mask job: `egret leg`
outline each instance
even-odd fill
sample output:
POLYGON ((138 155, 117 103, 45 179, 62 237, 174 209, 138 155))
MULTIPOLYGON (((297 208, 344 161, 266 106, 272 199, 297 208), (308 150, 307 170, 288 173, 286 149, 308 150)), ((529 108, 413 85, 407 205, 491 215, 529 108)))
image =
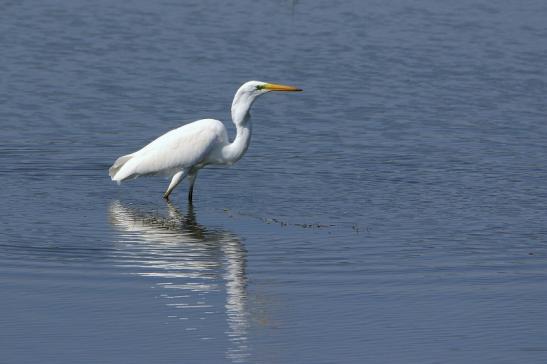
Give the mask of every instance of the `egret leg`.
POLYGON ((197 176, 197 171, 194 172, 188 175, 189 183, 190 183, 189 188, 188 197, 188 201, 190 204, 192 203, 193 195, 194 184, 197 176))
POLYGON ((168 188, 164 194, 163 197, 164 199, 169 200, 169 196, 173 189, 182 181, 186 174, 184 170, 177 172, 173 177, 170 183, 168 188))

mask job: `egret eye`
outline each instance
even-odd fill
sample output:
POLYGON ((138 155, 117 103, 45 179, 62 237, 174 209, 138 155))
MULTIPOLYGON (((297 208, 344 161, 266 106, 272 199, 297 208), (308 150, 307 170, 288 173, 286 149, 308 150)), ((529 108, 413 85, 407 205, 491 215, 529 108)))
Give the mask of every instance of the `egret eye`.
POLYGON ((262 90, 264 87, 264 85, 257 85, 256 88, 256 90, 262 90))

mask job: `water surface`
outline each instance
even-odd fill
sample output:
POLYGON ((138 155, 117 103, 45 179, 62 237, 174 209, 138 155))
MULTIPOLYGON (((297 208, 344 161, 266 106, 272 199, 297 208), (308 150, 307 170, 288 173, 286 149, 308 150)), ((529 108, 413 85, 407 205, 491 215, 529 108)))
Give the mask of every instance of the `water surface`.
POLYGON ((0 350, 2 363, 415 363, 544 363, 547 359, 546 277, 547 134, 546 5, 540 1, 519 2, 351 1, 158 1, 57 1, 4 2, 0 16, 0 181, 1 217, 0 248, 0 350), (186 186, 177 188, 169 205, 160 198, 169 181, 147 177, 117 186, 108 179, 107 169, 118 156, 136 150, 156 136, 189 120, 211 116, 229 122, 229 106, 237 86, 250 79, 293 84, 306 90, 300 94, 270 94, 260 98, 253 107, 254 135, 248 154, 232 168, 203 170, 197 181, 194 207, 186 204, 186 186))

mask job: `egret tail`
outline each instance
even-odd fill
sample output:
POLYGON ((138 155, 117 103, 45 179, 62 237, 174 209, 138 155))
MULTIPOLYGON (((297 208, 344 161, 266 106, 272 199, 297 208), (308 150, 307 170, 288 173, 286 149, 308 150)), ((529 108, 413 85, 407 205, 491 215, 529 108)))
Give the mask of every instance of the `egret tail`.
POLYGON ((111 179, 119 182, 120 181, 124 179, 120 178, 116 178, 116 175, 120 170, 133 156, 133 154, 128 154, 130 155, 125 155, 118 158, 115 162, 109 169, 109 175, 111 179))

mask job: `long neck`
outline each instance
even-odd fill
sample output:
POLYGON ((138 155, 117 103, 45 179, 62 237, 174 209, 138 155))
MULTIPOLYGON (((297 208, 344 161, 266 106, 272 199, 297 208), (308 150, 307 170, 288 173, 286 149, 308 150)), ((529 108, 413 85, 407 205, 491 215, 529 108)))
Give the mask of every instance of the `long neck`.
POLYGON ((251 117, 249 111, 255 99, 255 95, 247 95, 246 93, 242 93, 238 91, 234 99, 231 110, 232 119, 236 127, 236 136, 233 142, 226 146, 223 151, 223 158, 227 164, 232 164, 238 161, 244 154, 247 150, 250 144, 252 129, 251 117))
POLYGON ((250 117, 248 117, 247 121, 244 125, 236 124, 236 136, 233 142, 224 147, 223 152, 223 157, 224 161, 228 164, 232 164, 238 161, 244 154, 247 150, 250 144, 252 128, 250 117))

